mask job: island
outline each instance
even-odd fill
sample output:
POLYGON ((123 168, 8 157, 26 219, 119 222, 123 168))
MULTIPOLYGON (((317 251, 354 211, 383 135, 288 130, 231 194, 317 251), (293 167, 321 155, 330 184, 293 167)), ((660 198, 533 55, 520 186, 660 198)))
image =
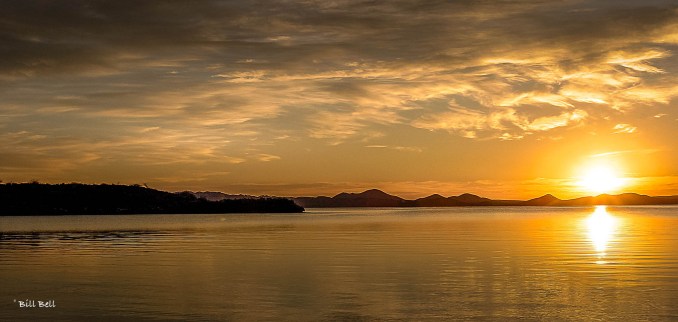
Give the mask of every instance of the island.
POLYGON ((181 192, 177 193, 161 191, 138 185, 100 184, 96 185, 75 183, 63 184, 45 184, 35 182, 31 183, 8 183, 0 184, 0 216, 63 215, 104 215, 127 214, 205 214, 212 213, 216 214, 227 213, 302 213, 305 209, 289 199, 274 197, 228 199, 213 201, 196 197, 192 192, 181 192))

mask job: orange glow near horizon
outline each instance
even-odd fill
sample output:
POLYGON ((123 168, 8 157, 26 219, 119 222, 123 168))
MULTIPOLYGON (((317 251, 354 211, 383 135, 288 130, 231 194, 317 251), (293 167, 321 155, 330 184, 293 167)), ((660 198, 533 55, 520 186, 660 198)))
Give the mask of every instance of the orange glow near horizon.
POLYGON ((596 162, 587 164, 579 169, 576 184, 576 186, 584 192, 597 194, 618 192, 629 185, 630 179, 625 177, 620 169, 621 168, 618 162, 613 162, 609 160, 597 160, 596 162))
POLYGON ((613 192, 624 186, 625 182, 625 178, 620 177, 616 171, 612 168, 602 166, 598 166, 587 169, 585 173, 582 175, 581 179, 578 183, 580 187, 590 192, 597 193, 606 193, 613 192))

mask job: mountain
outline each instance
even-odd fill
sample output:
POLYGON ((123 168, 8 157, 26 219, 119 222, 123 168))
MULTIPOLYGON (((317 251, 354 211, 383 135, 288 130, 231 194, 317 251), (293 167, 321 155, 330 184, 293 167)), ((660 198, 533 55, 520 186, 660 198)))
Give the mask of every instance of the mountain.
POLYGON ((200 192, 189 192, 198 198, 202 198, 211 201, 231 200, 244 199, 256 199, 261 198, 256 196, 239 194, 233 195, 235 194, 226 194, 221 192, 204 191, 200 192))
POLYGON ((296 203, 303 207, 400 207, 411 206, 411 203, 404 199, 393 195, 388 194, 378 189, 372 189, 359 193, 340 193, 333 197, 319 196, 321 197, 298 197, 293 199, 296 203))
POLYGON ((450 197, 447 199, 453 198, 458 201, 463 203, 472 204, 476 204, 480 203, 489 202, 491 201, 491 199, 480 197, 476 195, 468 193, 464 193, 456 197, 450 197))
POLYGON ((593 197, 585 197, 561 201, 558 205, 569 206, 594 205, 651 205, 674 204, 678 204, 678 196, 671 196, 655 197, 633 193, 623 193, 625 194, 614 195, 604 194, 593 197))
POLYGON ((562 200, 557 198, 552 195, 548 194, 541 197, 529 200, 524 202, 524 205, 531 206, 580 206, 603 205, 661 205, 678 204, 678 196, 662 196, 656 197, 632 193, 622 193, 624 194, 615 195, 603 194, 596 196, 591 196, 583 197, 567 200, 562 200))
POLYGON ((448 205, 448 199, 438 194, 434 194, 423 198, 416 199, 414 202, 415 205, 421 207, 443 207, 448 205))
POLYGON ((156 190, 136 185, 129 186, 123 185, 100 185, 70 184, 9 183, 0 185, 0 216, 7 215, 85 215, 112 214, 181 214, 204 213, 268 213, 303 212, 304 208, 295 204, 292 200, 283 198, 269 198, 210 201, 195 197, 191 192, 174 193, 156 190))
POLYGON ((414 200, 407 200, 376 189, 372 189, 359 193, 340 193, 333 197, 298 197, 292 199, 298 204, 304 207, 318 208, 327 207, 449 207, 472 206, 579 206, 602 205, 661 205, 678 204, 678 196, 663 196, 655 197, 631 193, 615 195, 604 194, 596 196, 583 197, 567 200, 562 200, 550 194, 524 201, 518 200, 495 200, 467 193, 456 196, 445 197, 439 194, 435 194, 414 200))
POLYGON ((546 195, 536 198, 528 200, 524 202, 524 205, 531 206, 551 206, 556 205, 563 201, 550 194, 546 194, 546 195))

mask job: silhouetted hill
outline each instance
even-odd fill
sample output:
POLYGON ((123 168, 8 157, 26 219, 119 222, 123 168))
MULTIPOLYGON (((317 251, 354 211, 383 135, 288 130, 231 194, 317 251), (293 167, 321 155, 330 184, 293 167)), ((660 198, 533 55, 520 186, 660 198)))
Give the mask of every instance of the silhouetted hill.
POLYGON ((378 189, 372 189, 359 193, 341 193, 331 198, 323 196, 317 197, 298 197, 293 199, 296 203, 304 207, 401 207, 410 206, 406 200, 396 196, 390 195, 378 189))
POLYGON ((209 201, 220 201, 226 199, 232 200, 237 199, 259 199, 260 197, 250 195, 238 194, 226 194, 221 192, 205 191, 199 192, 189 192, 198 198, 203 198, 209 201))
POLYGON ((414 200, 414 202, 415 206, 424 207, 442 207, 447 205, 447 198, 444 197, 438 194, 434 194, 429 196, 421 198, 414 200))
POLYGON ((562 202, 563 201, 550 194, 546 194, 546 195, 526 201, 525 200, 524 205, 535 206, 550 206, 555 205, 560 202, 562 202))
POLYGON ((518 205, 523 201, 509 200, 494 200, 467 193, 465 193, 458 196, 451 196, 446 198, 438 194, 435 194, 427 197, 414 200, 414 206, 433 207, 449 207, 472 206, 509 206, 518 205))
POLYGON ((432 201, 446 199, 446 198, 439 194, 432 194, 434 195, 430 195, 430 196, 418 199, 416 200, 430 200, 432 201))
POLYGON ((491 199, 480 197, 476 195, 468 193, 464 193, 456 197, 450 197, 448 198, 453 198, 458 201, 465 203, 472 204, 482 203, 491 201, 491 199))
POLYGON ((579 206, 602 205, 659 205, 678 204, 678 196, 668 196, 654 197, 632 193, 626 193, 618 195, 603 194, 595 197, 585 197, 568 200, 562 200, 550 194, 525 201, 517 200, 494 200, 467 193, 456 196, 446 197, 436 194, 414 200, 407 200, 376 189, 372 189, 359 193, 341 193, 333 197, 301 197, 293 198, 298 204, 307 207, 449 207, 472 206, 579 206))
POLYGON ((549 194, 544 196, 526 201, 524 204, 531 206, 579 206, 602 205, 659 205, 678 204, 678 196, 665 196, 655 197, 633 193, 622 193, 624 194, 615 195, 603 194, 596 196, 590 196, 566 200, 561 200, 549 194))
POLYGON ((401 198, 396 196, 390 195, 380 190, 376 189, 372 189, 359 193, 341 193, 333 197, 335 199, 368 199, 389 200, 404 200, 401 198))
POLYGON ((666 197, 654 197, 632 193, 623 193, 625 194, 615 195, 604 194, 593 197, 584 197, 560 202, 561 205, 597 205, 601 204, 610 205, 648 205, 652 204, 656 205, 665 204, 675 204, 678 200, 678 196, 666 197))
POLYGON ((292 200, 281 198, 243 199, 212 201, 195 197, 191 192, 173 193, 156 190, 136 185, 129 186, 123 185, 48 184, 30 183, 10 184, 0 184, 0 215, 60 215, 101 214, 159 214, 230 213, 262 213, 303 212, 303 208, 295 204, 292 200))

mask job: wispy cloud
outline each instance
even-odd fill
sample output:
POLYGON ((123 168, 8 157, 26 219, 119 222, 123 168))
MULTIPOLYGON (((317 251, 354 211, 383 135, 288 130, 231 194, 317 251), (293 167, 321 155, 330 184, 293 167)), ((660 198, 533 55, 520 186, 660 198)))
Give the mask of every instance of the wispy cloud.
POLYGON ((256 156, 257 160, 264 162, 268 162, 270 161, 282 159, 279 156, 267 154, 259 154, 256 156))
POLYGON ((407 146, 397 146, 377 145, 369 145, 364 147, 367 147, 365 148, 382 149, 389 149, 398 151, 409 152, 422 152, 423 150, 422 148, 407 146))
POLYGON ((620 124, 615 125, 613 129, 614 131, 614 133, 624 133, 628 134, 636 132, 637 129, 638 128, 629 124, 620 123, 620 124))
MULTIPOLYGON (((96 2, 75 0, 66 2, 18 1, 0 3, 0 143, 0 169, 7 173, 65 178, 72 174, 95 178, 113 164, 144 164, 155 178, 177 178, 168 171, 205 178, 183 168, 204 166, 207 171, 232 174, 251 164, 273 167, 288 161, 285 151, 305 151, 323 145, 338 149, 346 145, 386 155, 395 151, 429 153, 447 148, 441 135, 454 142, 503 141, 508 144, 581 133, 638 133, 671 136, 663 122, 677 118, 673 110, 678 93, 675 52, 678 41, 678 13, 674 1, 499 1, 408 1, 368 2, 357 0, 322 2, 295 1, 249 2, 200 1, 189 6, 176 2, 134 1, 96 2)), ((307 167, 298 159, 294 171, 307 167)))

